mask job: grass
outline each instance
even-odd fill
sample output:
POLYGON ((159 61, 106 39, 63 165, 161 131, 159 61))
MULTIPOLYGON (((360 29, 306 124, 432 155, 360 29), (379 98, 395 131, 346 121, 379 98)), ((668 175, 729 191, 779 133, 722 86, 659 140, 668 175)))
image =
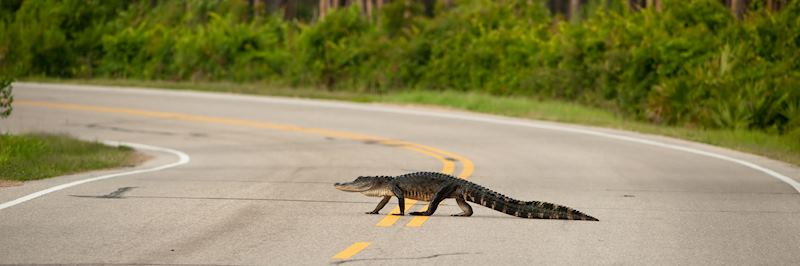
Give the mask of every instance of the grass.
POLYGON ((97 79, 79 80, 64 80, 48 78, 29 78, 28 81, 34 81, 117 86, 130 86, 202 91, 228 92, 234 93, 328 99, 362 102, 375 102, 435 106, 516 117, 544 120, 620 129, 684 139, 756 154, 790 163, 796 165, 800 165, 800 137, 796 134, 784 135, 772 134, 761 131, 745 130, 702 129, 658 125, 623 118, 612 111, 566 102, 519 97, 506 97, 470 92, 460 92, 446 91, 442 92, 414 90, 394 92, 386 94, 374 94, 354 92, 342 92, 308 88, 296 88, 278 87, 262 83, 205 82, 198 83, 188 82, 122 80, 97 79))
POLYGON ((23 181, 34 180, 92 170, 136 165, 141 159, 130 147, 111 147, 95 142, 82 141, 66 135, 33 133, 17 135, 0 134, 0 181, 14 184, 10 181, 23 181))

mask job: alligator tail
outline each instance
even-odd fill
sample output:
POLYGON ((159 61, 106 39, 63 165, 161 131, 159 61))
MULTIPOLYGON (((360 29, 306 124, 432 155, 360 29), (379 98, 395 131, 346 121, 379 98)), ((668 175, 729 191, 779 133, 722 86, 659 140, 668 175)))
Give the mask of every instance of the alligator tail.
POLYGON ((585 220, 590 221, 599 221, 598 219, 568 207, 546 202, 534 201, 520 201, 506 196, 473 183, 474 187, 466 191, 467 200, 506 214, 522 218, 541 219, 585 220))

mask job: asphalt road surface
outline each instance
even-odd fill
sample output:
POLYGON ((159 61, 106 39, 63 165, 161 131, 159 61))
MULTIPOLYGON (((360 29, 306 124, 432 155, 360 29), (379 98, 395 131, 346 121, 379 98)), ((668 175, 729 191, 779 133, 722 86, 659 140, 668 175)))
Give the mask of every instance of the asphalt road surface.
MULTIPOLYGON (((0 130, 14 133, 37 131, 67 133, 86 140, 119 141, 149 145, 173 150, 140 149, 153 158, 138 167, 100 171, 30 182, 21 186, 0 188, 0 264, 275 265, 370 264, 483 265, 617 264, 722 265, 800 265, 800 168, 756 156, 673 139, 619 131, 450 111, 380 105, 187 92, 17 83, 15 109, 11 117, 0 122, 0 130), (473 217, 449 217, 460 211, 451 198, 429 219, 385 216, 397 205, 394 198, 379 215, 366 215, 380 199, 335 190, 332 183, 350 181, 360 175, 396 175, 414 171, 445 171, 521 200, 546 201, 569 206, 601 219, 597 222, 525 219, 508 216, 475 204, 473 217), (36 198, 24 196, 55 187, 36 198), (92 182, 70 183, 100 177, 92 182)), ((413 211, 424 207, 422 202, 409 208, 413 211)))

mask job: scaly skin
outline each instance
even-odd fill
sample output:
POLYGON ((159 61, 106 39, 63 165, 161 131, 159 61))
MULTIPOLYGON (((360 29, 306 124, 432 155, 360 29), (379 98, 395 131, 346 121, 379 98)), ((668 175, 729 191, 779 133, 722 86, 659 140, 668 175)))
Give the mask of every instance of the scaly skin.
POLYGON ((388 176, 362 176, 350 183, 336 183, 335 187, 343 191, 358 192, 370 197, 382 197, 381 201, 373 211, 366 213, 375 215, 385 206, 392 197, 397 197, 401 213, 394 215, 404 215, 405 198, 430 202, 428 208, 425 212, 411 212, 410 215, 420 215, 429 216, 433 214, 441 201, 447 198, 454 198, 463 212, 452 216, 471 216, 473 212, 467 201, 476 203, 513 216, 524 218, 549 219, 579 220, 598 221, 598 219, 568 207, 540 201, 520 201, 503 195, 471 182, 442 173, 428 172, 415 172, 394 177, 388 176))

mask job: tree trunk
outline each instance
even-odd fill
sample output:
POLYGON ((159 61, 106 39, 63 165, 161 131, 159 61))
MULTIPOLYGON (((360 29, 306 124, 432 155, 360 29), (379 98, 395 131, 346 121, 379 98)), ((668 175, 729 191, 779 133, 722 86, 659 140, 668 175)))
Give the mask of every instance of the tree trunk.
POLYGON ((373 17, 373 0, 366 0, 366 12, 368 20, 371 22, 373 17))
POLYGON ((268 14, 273 14, 277 12, 279 8, 279 1, 281 0, 263 0, 265 13, 268 14))
POLYGON ((630 11, 637 12, 641 10, 642 8, 646 7, 646 3, 645 0, 628 0, 628 6, 630 11))
POLYGON ((401 0, 405 2, 404 18, 410 18, 411 16, 411 10, 412 0, 401 0))
POLYGON ((580 15, 579 11, 580 11, 581 4, 580 0, 570 0, 569 5, 568 19, 573 22, 576 22, 580 20, 580 15))
POLYGON ((283 1, 284 15, 284 19, 287 20, 292 20, 296 17, 297 5, 297 1, 295 0, 285 0, 283 1))
POLYGON ((730 8, 733 16, 738 20, 741 20, 747 8, 747 4, 745 0, 731 0, 730 8))
POLYGON ((555 16, 556 15, 561 14, 568 18, 569 18, 569 6, 565 4, 567 2, 564 0, 550 0, 548 5, 551 13, 551 15, 555 16))
POLYGON ((249 20, 253 20, 255 17, 255 9, 254 4, 255 6, 255 0, 248 0, 248 14, 249 20))
POLYGON ((330 0, 319 0, 319 10, 318 15, 320 20, 326 16, 327 15, 328 5, 328 1, 330 0))
POLYGON ((775 12, 779 11, 784 8, 787 4, 787 0, 768 0, 767 3, 767 7, 769 11, 775 12))
POLYGON ((423 0, 424 8, 425 15, 431 18, 434 16, 434 10, 436 2, 436 0, 423 0))

